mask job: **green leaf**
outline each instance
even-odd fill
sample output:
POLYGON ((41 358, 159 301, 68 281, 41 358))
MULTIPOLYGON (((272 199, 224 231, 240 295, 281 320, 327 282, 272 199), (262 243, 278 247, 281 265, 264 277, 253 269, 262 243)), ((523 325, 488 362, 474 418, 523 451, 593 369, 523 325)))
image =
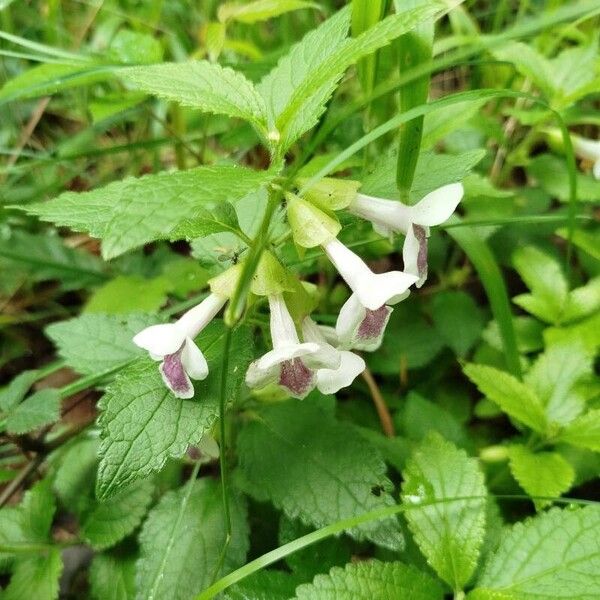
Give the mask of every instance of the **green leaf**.
POLYGON ((7 385, 0 390, 0 411, 4 412, 10 410, 21 402, 29 389, 39 378, 38 371, 34 370, 24 371, 18 375, 7 385))
POLYGON ((92 295, 85 306, 85 313, 128 313, 136 311, 141 312, 156 312, 166 302, 168 293, 172 288, 172 283, 168 278, 161 276, 148 279, 135 275, 119 275, 96 290, 92 295))
MULTIPOLYGON (((287 55, 281 58, 276 66, 257 86, 258 91, 266 103, 268 118, 270 127, 274 127, 278 119, 292 99, 295 90, 310 78, 319 65, 337 50, 345 39, 350 25, 350 12, 349 7, 345 7, 317 28, 309 33, 298 43, 293 46, 287 55)), ((320 101, 324 94, 326 99, 333 90, 331 85, 327 85, 322 91, 321 95, 312 102, 313 110, 320 114, 321 110, 320 101)))
POLYGON ((92 597, 96 600, 135 600, 135 557, 106 554, 96 554, 92 561, 89 573, 90 589, 92 597))
POLYGON ((404 409, 401 414, 400 422, 407 437, 413 440, 420 441, 431 431, 435 431, 449 441, 461 447, 468 446, 468 437, 464 429, 454 416, 441 406, 424 398, 414 391, 410 391, 406 399, 404 409))
POLYGON ((34 281, 57 280, 67 289, 79 289, 104 281, 106 277, 101 262, 97 257, 82 251, 73 249, 65 245, 64 240, 56 235, 35 235, 20 231, 12 231, 10 237, 0 240, 0 256, 20 266, 34 281))
POLYGON ((140 535, 140 558, 137 564, 137 600, 153 598, 164 600, 189 600, 211 583, 212 578, 228 572, 244 563, 249 544, 245 505, 238 496, 233 496, 230 500, 232 535, 221 569, 215 573, 226 536, 221 489, 217 481, 202 479, 175 491, 168 492, 150 513, 140 535))
POLYGON ((479 338, 483 328, 483 315, 481 310, 476 304, 471 296, 461 291, 449 291, 436 294, 432 302, 432 317, 436 328, 448 346, 460 357, 464 357, 479 338))
MULTIPOLYGON (((142 359, 125 368, 108 388, 99 405, 102 412, 99 418, 102 440, 100 450, 100 463, 97 485, 97 493, 100 498, 107 498, 129 483, 161 469, 169 457, 181 457, 190 445, 198 442, 217 420, 219 409, 220 372, 225 333, 225 329, 221 322, 213 322, 197 337, 197 343, 204 354, 211 372, 206 380, 194 383, 196 393, 193 399, 187 400, 178 399, 166 388, 159 372, 157 363, 142 359)), ((227 401, 232 401, 236 395, 252 356, 251 338, 246 328, 239 328, 233 334, 232 347, 236 348, 236 354, 230 357, 226 395, 227 401)))
POLYGON ((473 575, 484 538, 486 507, 486 490, 483 476, 476 461, 437 434, 431 434, 414 452, 403 473, 402 500, 407 505, 406 518, 416 542, 432 567, 454 590, 461 590, 473 575), (447 501, 422 506, 418 505, 433 500, 447 501), (452 498, 474 496, 474 499, 452 500, 452 498))
POLYGON ((85 518, 81 524, 81 536, 95 549, 105 549, 114 545, 132 532, 141 522, 151 501, 154 485, 149 481, 141 481, 134 483, 114 496, 104 501, 98 501, 85 518))
MULTIPOLYGON (((523 445, 516 445, 509 448, 510 469, 513 476, 528 495, 533 497, 538 496, 556 497, 561 495, 570 489, 575 479, 575 473, 572 466, 558 452, 533 452, 523 445)), ((535 506, 540 508, 548 504, 550 500, 538 500, 534 499, 535 506)))
POLYGON ((127 64, 148 64, 162 61, 163 51, 161 41, 149 33, 142 33, 125 29, 121 29, 116 34, 111 41, 109 51, 120 63, 127 64))
POLYGON ((362 58, 389 44, 393 40, 406 33, 422 22, 440 13, 440 5, 435 2, 428 2, 387 17, 356 38, 346 40, 335 47, 310 70, 307 77, 302 79, 295 85, 287 103, 276 119, 275 125, 281 136, 281 146, 286 149, 305 132, 313 127, 322 113, 326 103, 333 92, 339 80, 347 68, 362 58))
MULTIPOLYGON (((455 155, 434 153, 430 151, 421 153, 418 160, 411 189, 410 198, 411 202, 417 202, 430 192, 445 185, 463 180, 482 159, 486 155, 484 150, 473 150, 455 155)), ((384 198, 399 199, 399 193, 395 178, 395 172, 398 152, 394 151, 383 156, 364 179, 361 191, 364 193, 384 198)))
POLYGON ((81 514, 93 501, 93 491, 97 472, 99 440, 95 438, 78 438, 62 448, 53 483, 53 487, 62 504, 77 514, 81 514))
POLYGON ((270 174, 266 171, 259 172, 239 167, 221 165, 208 167, 202 166, 185 171, 167 172, 114 182, 102 188, 82 193, 66 192, 47 202, 30 204, 22 208, 29 213, 56 224, 69 227, 76 231, 83 231, 102 240, 102 252, 105 259, 113 258, 127 251, 155 240, 168 238, 171 231, 199 207, 208 207, 227 200, 236 201, 268 181, 270 174))
POLYGON ((6 82, 0 91, 0 104, 21 99, 50 95, 68 89, 100 82, 113 77, 113 68, 91 63, 74 63, 70 64, 52 63, 38 65, 27 70, 6 82))
POLYGON ((335 566, 327 575, 317 575, 312 583, 302 585, 297 588, 295 599, 300 600, 340 600, 345 599, 386 600, 393 598, 409 598, 413 600, 440 600, 444 597, 440 584, 431 577, 412 566, 406 565, 400 562, 383 562, 376 560, 369 560, 346 565, 344 569, 335 566))
POLYGON ((544 353, 539 356, 524 378, 525 383, 532 388, 543 403, 548 420, 555 423, 566 424, 580 414, 584 409, 586 398, 575 386, 581 379, 592 375, 593 360, 581 342, 554 344, 546 349, 544 353))
POLYGON ((219 20, 224 22, 230 20, 237 21, 242 23, 251 24, 270 19, 286 13, 301 9, 314 8, 319 8, 318 4, 301 0, 255 0, 246 4, 235 2, 227 2, 219 6, 218 13, 219 20))
MULTIPOLYGON (((378 454, 367 442, 355 435, 352 429, 337 421, 308 402, 291 401, 262 410, 255 420, 245 425, 238 437, 239 472, 244 489, 257 498, 270 501, 291 519, 299 519, 305 524, 317 527, 395 503, 389 492, 390 483, 385 476, 385 464, 378 454)), ((400 549, 404 542, 396 519, 388 519, 352 529, 349 533, 360 540, 366 538, 391 549, 400 549)))
MULTIPOLYGON (((568 202, 570 198, 569 178, 567 165, 564 159, 548 154, 542 154, 532 158, 526 169, 529 176, 538 182, 540 187, 553 197, 563 202, 568 202)), ((600 202, 600 182, 595 180, 592 176, 576 172, 577 190, 577 200, 585 202, 600 202)))
POLYGON ((169 234, 169 239, 174 240, 185 239, 189 241, 198 238, 221 232, 231 232, 240 238, 240 227, 235 209, 229 202, 224 202, 219 204, 211 211, 201 208, 197 209, 195 215, 183 221, 169 234))
POLYGON ((567 327, 558 327, 546 328, 543 333, 546 344, 551 345, 559 343, 567 343, 571 342, 578 343, 582 343, 588 352, 592 353, 596 353, 600 347, 600 311, 588 319, 567 327))
POLYGON ((522 294, 513 298, 514 302, 535 316, 547 322, 554 323, 559 322, 568 296, 568 283, 560 265, 554 258, 533 246, 526 246, 515 251, 512 258, 515 268, 530 290, 532 294, 522 294))
POLYGON ((55 547, 46 552, 29 558, 19 560, 15 567, 9 584, 2 594, 2 600, 22 600, 26 599, 45 600, 57 600, 59 591, 59 580, 63 567, 60 550, 55 547))
POLYGON ((177 102, 185 106, 216 114, 222 114, 247 120, 261 128, 265 128, 266 110, 264 102, 252 83, 241 73, 207 61, 189 61, 178 63, 166 63, 128 68, 118 72, 119 77, 136 88, 165 100, 177 102))
POLYGON ((416 304, 409 299, 393 307, 394 311, 391 316, 382 345, 377 351, 366 357, 369 367, 376 373, 388 375, 397 374, 402 368, 417 369, 426 366, 443 350, 444 342, 436 330, 425 320, 416 304))
MULTIPOLYGON (((511 373, 517 377, 521 377, 521 366, 515 330, 505 282, 502 273, 494 255, 485 241, 475 229, 467 227, 455 227, 448 230, 449 235, 458 243, 475 267, 483 285, 495 320, 498 324, 505 358, 507 366, 511 373)), ((449 223, 458 223, 461 221, 456 217, 452 217, 449 223)))
POLYGON ((592 450, 596 452, 600 452, 600 409, 593 409, 571 422, 562 432, 558 440, 571 444, 575 446, 592 450))
POLYGON ((597 566, 600 549, 600 509, 597 505, 583 508, 553 509, 536 517, 514 525, 503 534, 498 549, 488 558, 474 591, 469 594, 469 600, 592 600, 600 595, 600 573, 597 566))
POLYGON ((287 572, 279 570, 264 569, 259 571, 223 592, 222 600, 288 600, 294 596, 297 585, 303 580, 287 572))
POLYGON ((508 415, 526 425, 537 432, 544 433, 547 426, 546 416, 542 402, 532 389, 504 371, 484 365, 474 364, 467 364, 464 369, 465 374, 478 388, 481 393, 494 402, 508 415))
POLYGON ((58 348, 59 354, 71 368, 84 375, 95 374, 115 368, 144 354, 142 350, 133 344, 132 338, 144 328, 159 322, 157 316, 140 313, 121 315, 112 315, 97 313, 88 313, 66 321, 55 323, 46 328, 45 332, 58 348))
MULTIPOLYGON (((331 537, 313 545, 309 548, 290 554, 286 559, 286 563, 298 579, 296 584, 307 581, 316 575, 336 566, 342 566, 351 560, 351 548, 348 537, 331 537)), ((291 542, 309 533, 312 529, 304 525, 299 521, 293 521, 283 516, 280 519, 278 539, 280 546, 291 542)))
POLYGON ((60 408, 61 398, 58 389, 48 388, 34 393, 19 404, 11 411, 6 420, 6 428, 9 433, 20 435, 37 429, 45 425, 51 424, 59 420, 60 416, 60 408))

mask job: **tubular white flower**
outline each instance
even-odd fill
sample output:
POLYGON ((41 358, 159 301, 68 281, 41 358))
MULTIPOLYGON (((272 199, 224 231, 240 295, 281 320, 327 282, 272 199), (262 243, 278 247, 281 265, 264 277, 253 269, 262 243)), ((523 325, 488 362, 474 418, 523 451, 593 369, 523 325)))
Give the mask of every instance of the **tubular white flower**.
POLYGON ((600 141, 596 141, 573 135, 571 137, 575 153, 582 158, 593 162, 593 174, 595 178, 600 180, 600 141))
POLYGON ((348 208, 350 212, 371 221, 375 230, 382 235, 390 236, 395 232, 400 232, 406 236, 403 249, 404 268, 406 272, 418 276, 417 287, 421 287, 427 277, 427 239, 429 235, 429 228, 444 222, 450 217, 462 199, 464 191, 462 183, 453 183, 441 187, 429 193, 415 205, 409 206, 397 201, 378 198, 362 194, 358 194, 348 208))
POLYGON ((341 275, 357 297, 362 305, 371 310, 376 310, 387 304, 393 304, 404 298, 409 286, 418 281, 418 277, 413 274, 397 271, 392 271, 380 274, 373 273, 363 260, 338 240, 335 239, 323 245, 324 250, 341 275))
POLYGON ((337 392, 341 389, 350 385, 354 380, 366 367, 364 360, 359 356, 347 350, 339 350, 335 348, 328 342, 318 326, 310 317, 306 317, 303 321, 302 326, 303 334, 305 341, 313 342, 319 345, 326 352, 339 357, 339 366, 335 368, 324 368, 318 369, 316 373, 317 383, 317 387, 322 394, 333 394, 337 392))
POLYGON ((271 317, 270 325, 273 349, 265 354, 250 365, 246 374, 246 384, 252 388, 259 388, 271 383, 276 383, 283 388, 292 396, 300 399, 305 397, 316 385, 316 374, 315 369, 324 368, 338 368, 341 360, 337 353, 333 353, 314 342, 300 343, 293 320, 281 294, 268 296, 271 317))
MULTIPOLYGON (((341 308, 336 324, 335 332, 339 341, 339 347, 347 349, 353 349, 369 351, 373 351, 380 347, 386 327, 393 309, 385 304, 376 310, 371 310, 364 307, 354 293, 341 308)), ((406 298, 409 294, 407 291, 402 299, 406 298)))
POLYGON ((133 338, 133 342, 138 346, 148 351, 152 359, 161 362, 159 369, 166 386, 173 392, 176 397, 186 399, 193 397, 194 389, 190 379, 201 380, 205 379, 209 372, 207 363, 203 354, 193 340, 208 324, 216 315, 226 302, 226 298, 211 293, 205 300, 185 313, 175 323, 154 325, 146 328, 140 332, 133 338))

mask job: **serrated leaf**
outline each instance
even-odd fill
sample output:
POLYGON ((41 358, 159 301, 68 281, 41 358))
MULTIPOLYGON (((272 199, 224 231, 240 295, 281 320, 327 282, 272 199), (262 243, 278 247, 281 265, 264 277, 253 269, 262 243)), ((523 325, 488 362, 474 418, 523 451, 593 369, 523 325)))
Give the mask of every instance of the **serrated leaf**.
POLYGON ((107 500, 96 502, 81 524, 81 535, 93 548, 102 550, 115 545, 134 530, 141 522, 151 501, 154 487, 151 481, 140 481, 133 484, 107 500))
POLYGON ((257 86, 258 91, 266 103, 270 125, 273 126, 291 99, 295 89, 303 83, 320 64, 338 48, 346 37, 350 24, 350 7, 345 7, 326 21, 316 29, 310 32, 298 43, 293 46, 286 56, 281 58, 276 66, 257 86))
POLYGON ((13 409, 8 416, 6 422, 6 428, 9 433, 20 435, 37 429, 42 426, 51 424, 59 420, 60 416, 60 408, 61 398, 58 389, 48 388, 36 392, 24 400, 13 409))
POLYGON ((102 240, 102 252, 105 259, 113 258, 127 251, 157 239, 166 239, 171 231, 199 207, 209 208, 219 202, 238 200, 270 179, 267 171, 261 172, 239 167, 221 165, 197 167, 186 171, 167 172, 136 178, 131 177, 92 191, 82 193, 66 192, 47 202, 30 204, 22 208, 41 219, 79 231, 83 231, 102 240))
POLYGON ((35 281, 59 280, 65 289, 78 289, 103 282, 106 278, 101 261, 96 257, 88 253, 68 247, 63 239, 54 235, 35 235, 20 231, 13 231, 9 238, 4 239, 0 238, 0 256, 15 263, 35 281))
POLYGON ((515 251, 512 258, 514 266, 531 291, 531 294, 522 294, 513 298, 514 302, 535 316, 547 322, 554 323, 560 321, 563 309, 567 300, 568 292, 568 283, 560 265, 556 260, 544 252, 533 246, 526 246, 515 251))
POLYGON ((19 560, 15 567, 9 584, 2 594, 2 600, 22 600, 26 599, 45 600, 57 600, 59 591, 59 580, 63 567, 60 550, 57 548, 53 548, 44 553, 24 559, 19 560))
POLYGON ((557 452, 540 452, 534 453, 524 446, 517 445, 509 448, 510 470, 517 481, 527 494, 533 497, 536 507, 540 508, 548 504, 549 500, 535 500, 536 496, 556 497, 561 495, 570 489, 574 481, 575 473, 572 466, 557 452))
MULTIPOLYGON (((146 359, 140 359, 122 371, 101 400, 99 406, 102 412, 99 418, 101 433, 100 462, 97 485, 97 496, 104 498, 114 495, 119 489, 162 468, 168 457, 182 457, 190 444, 197 443, 218 418, 221 362, 225 333, 223 323, 214 321, 196 339, 205 356, 211 373, 206 380, 194 383, 196 393, 193 399, 187 400, 177 399, 165 386, 156 363, 146 359)), ((251 339, 246 328, 239 328, 233 333, 232 346, 237 351, 230 357, 226 395, 227 401, 232 401, 236 395, 252 355, 251 339)))
POLYGON ((555 509, 515 525, 503 533, 498 549, 488 558, 474 591, 469 594, 469 600, 595 600, 600 594, 600 571, 598 567, 598 557, 600 553, 600 509, 597 505, 583 508, 555 509))
POLYGON ((344 40, 311 69, 308 76, 295 85, 287 103, 275 120, 276 129, 281 133, 281 146, 286 149, 305 132, 316 124, 325 107, 326 103, 346 69, 357 61, 381 48, 410 30, 420 23, 435 16, 440 10, 440 5, 435 2, 428 2, 387 17, 379 22, 356 38, 344 40))
POLYGON ((296 576, 284 571, 272 569, 262 569, 233 586, 223 592, 222 600, 288 600, 293 597, 296 587, 303 580, 296 576))
POLYGON ((572 421, 562 432, 559 437, 560 441, 566 442, 575 446, 592 450, 596 452, 600 452, 600 409, 593 409, 572 421))
POLYGON ((240 237, 240 227, 235 209, 229 202, 224 202, 219 204, 211 211, 201 208, 196 211, 195 215, 183 221, 169 234, 169 239, 174 240, 185 239, 189 241, 198 238, 217 233, 228 232, 240 237))
POLYGON ((448 291, 435 294, 432 303, 432 316, 436 328, 446 343, 460 357, 464 356, 479 338, 483 327, 483 315, 481 310, 470 295, 460 291, 448 291))
POLYGON ((106 554, 97 554, 92 561, 89 573, 90 589, 92 597, 96 600, 135 600, 135 557, 106 554))
POLYGON ((535 363, 525 376, 524 380, 536 393, 545 406, 545 411, 549 421, 562 424, 566 424, 580 414, 584 409, 586 398, 575 388, 575 384, 583 378, 592 375, 593 361, 581 342, 555 344, 549 347, 537 358, 535 363))
POLYGON ((393 598, 409 598, 413 600, 440 600, 444 597, 440 584, 431 577, 412 566, 406 565, 400 562, 383 562, 376 560, 371 560, 347 565, 344 569, 335 566, 327 575, 317 575, 312 583, 299 586, 296 590, 296 600, 341 600, 345 599, 386 600, 393 598))
POLYGON ((221 489, 217 481, 203 479, 195 481, 192 487, 187 486, 167 493, 150 513, 140 535, 140 557, 136 568, 137 600, 189 600, 211 583, 212 577, 226 573, 241 565, 245 559, 249 544, 245 505, 239 497, 233 496, 230 500, 232 538, 227 548, 222 567, 219 572, 215 573, 226 536, 221 489))
POLYGON ((461 590, 470 579, 476 567, 485 534, 486 497, 487 493, 483 476, 476 461, 437 434, 431 434, 414 452, 403 473, 402 499, 407 507, 405 516, 417 544, 437 574, 455 590, 461 590), (474 496, 474 499, 452 500, 454 498, 474 496), (429 505, 419 506, 419 504, 434 501, 439 501, 429 505))
POLYGON ((464 373, 478 388, 481 393, 494 402, 507 414, 539 433, 545 433, 547 422, 544 408, 540 399, 530 387, 521 382, 511 375, 496 368, 477 364, 469 364, 464 367, 464 373))
POLYGON ((208 61, 189 61, 178 63, 166 63, 128 68, 118 72, 119 77, 136 88, 165 100, 173 101, 189 107, 216 114, 222 114, 247 120, 264 130, 266 119, 266 110, 264 101, 251 82, 241 73, 208 61))
MULTIPOLYGON (((291 401, 262 410, 257 420, 248 423, 241 431, 238 440, 239 468, 243 486, 252 495, 263 500, 269 500, 291 519, 300 519, 304 524, 320 527, 342 519, 394 504, 393 499, 389 493, 390 483, 385 476, 385 464, 376 451, 365 441, 354 434, 352 429, 336 420, 308 402, 291 401)), ((396 518, 364 524, 348 532, 358 539, 366 538, 391 549, 402 548, 403 540, 396 518)))
POLYGON ((99 373, 116 367, 143 355, 143 351, 133 344, 132 338, 144 328, 159 322, 158 316, 141 313, 118 315, 112 315, 97 313, 90 313, 65 321, 55 323, 46 328, 45 332, 58 348, 59 354, 71 368, 84 375, 99 373))

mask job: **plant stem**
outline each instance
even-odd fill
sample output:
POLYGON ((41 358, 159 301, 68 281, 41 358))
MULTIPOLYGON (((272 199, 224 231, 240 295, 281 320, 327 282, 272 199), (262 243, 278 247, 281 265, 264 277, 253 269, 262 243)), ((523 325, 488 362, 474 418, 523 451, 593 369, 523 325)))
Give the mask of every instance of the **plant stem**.
POLYGON ((367 366, 361 375, 366 382, 379 417, 383 431, 387 437, 395 437, 395 430, 392 418, 384 398, 371 372, 367 366))
POLYGON ((227 327, 224 345, 224 353, 222 359, 222 365, 220 386, 219 405, 220 431, 220 447, 219 458, 221 482, 223 507, 224 521, 226 534, 224 543, 210 583, 214 583, 221 570, 232 535, 232 530, 229 501, 226 450, 227 450, 226 439, 225 413, 226 411, 226 391, 229 357, 231 345, 232 329, 227 327))

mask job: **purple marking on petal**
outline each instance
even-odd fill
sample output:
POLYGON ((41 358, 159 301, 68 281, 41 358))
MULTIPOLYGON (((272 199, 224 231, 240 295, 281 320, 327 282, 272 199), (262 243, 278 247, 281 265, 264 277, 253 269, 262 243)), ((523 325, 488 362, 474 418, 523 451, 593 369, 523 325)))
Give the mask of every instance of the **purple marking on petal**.
POLYGON ((177 352, 165 356, 160 367, 162 373, 167 381, 170 388, 177 393, 183 393, 190 392, 190 381, 186 374, 181 360, 181 356, 183 349, 183 345, 177 352))
POLYGON ((423 277, 427 275, 428 265, 427 266, 428 248, 427 232, 423 226, 413 224, 413 232, 419 244, 419 248, 417 258, 417 268, 419 277, 423 277))
POLYGON ((281 363, 281 367, 279 380, 279 384, 289 390, 294 396, 303 397, 310 390, 313 385, 315 376, 313 371, 306 366, 300 358, 295 358, 281 363))
POLYGON ((388 316, 392 309, 385 305, 376 310, 365 309, 365 316, 359 326, 357 333, 357 337, 360 339, 371 339, 379 337, 386 324, 388 316))

